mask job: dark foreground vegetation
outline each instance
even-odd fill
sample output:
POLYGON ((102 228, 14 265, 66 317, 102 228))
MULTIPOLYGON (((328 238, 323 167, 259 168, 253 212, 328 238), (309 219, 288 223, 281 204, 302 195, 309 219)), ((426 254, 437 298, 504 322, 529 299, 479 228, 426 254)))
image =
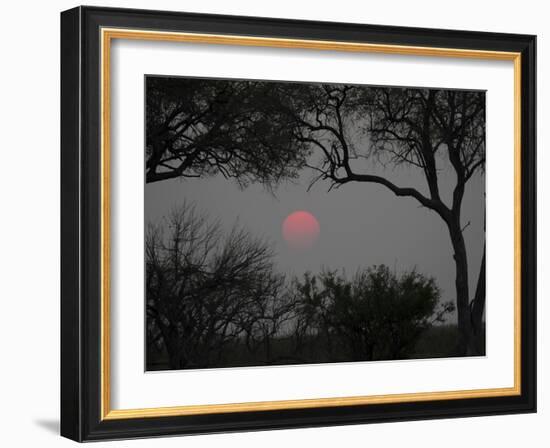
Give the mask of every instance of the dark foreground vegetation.
POLYGON ((147 242, 147 369, 174 369, 407 359, 413 357, 453 356, 457 335, 455 327, 437 327, 454 308, 452 303, 441 303, 439 289, 433 280, 413 270, 399 274, 382 265, 360 269, 350 278, 340 271, 323 270, 317 274, 307 273, 301 277, 286 278, 275 270, 270 245, 237 227, 224 234, 217 223, 213 223, 190 204, 173 213, 163 226, 149 227, 147 242))
MULTIPOLYGON (((292 337, 285 338, 277 338, 272 340, 272 352, 273 358, 270 363, 266 358, 260 359, 251 356, 244 341, 238 341, 225 352, 220 359, 219 364, 209 367, 240 367, 266 365, 279 365, 309 363, 345 362, 350 360, 343 355, 344 351, 328 359, 323 348, 316 345, 314 338, 307 344, 308 350, 304 350, 301 358, 292 358, 285 355, 292 350, 293 344, 292 337)), ((430 327, 421 334, 410 351, 400 359, 419 359, 456 357, 455 343, 458 336, 458 326, 445 324, 430 327)), ((148 370, 170 370, 169 354, 161 347, 151 347, 148 356, 148 370)), ((381 358, 377 360, 389 360, 393 358, 381 358)), ((484 351, 480 356, 485 355, 484 351)))

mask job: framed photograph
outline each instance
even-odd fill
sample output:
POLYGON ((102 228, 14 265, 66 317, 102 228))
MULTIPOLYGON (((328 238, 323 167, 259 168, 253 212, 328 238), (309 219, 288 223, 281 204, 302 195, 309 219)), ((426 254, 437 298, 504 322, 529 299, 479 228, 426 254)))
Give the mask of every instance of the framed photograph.
POLYGON ((535 36, 87 7, 80 7, 61 13, 61 229, 62 235, 61 434, 78 441, 536 412, 535 36))

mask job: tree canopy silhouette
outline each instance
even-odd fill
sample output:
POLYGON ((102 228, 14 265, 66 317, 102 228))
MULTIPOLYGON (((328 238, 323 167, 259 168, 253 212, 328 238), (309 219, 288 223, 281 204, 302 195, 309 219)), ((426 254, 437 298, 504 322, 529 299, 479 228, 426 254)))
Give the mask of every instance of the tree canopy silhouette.
POLYGON ((251 182, 259 182, 270 185, 283 179, 295 177, 305 160, 305 146, 294 139, 297 125, 291 117, 274 104, 264 101, 275 85, 263 82, 247 81, 224 81, 154 77, 147 77, 146 85, 146 179, 148 183, 179 177, 202 177, 219 173, 243 186, 251 182))
POLYGON ((463 234, 464 224, 461 219, 463 200, 467 183, 476 173, 483 172, 485 165, 485 92, 470 91, 406 88, 369 87, 351 85, 278 83, 266 101, 286 112, 296 123, 294 135, 298 145, 307 144, 313 153, 305 163, 318 174, 314 181, 328 180, 333 188, 353 182, 378 184, 393 192, 396 196, 409 197, 436 213, 444 222, 448 230, 453 250, 456 274, 455 285, 458 322, 460 333, 457 349, 461 354, 479 354, 483 352, 481 345, 483 326, 482 318, 485 306, 485 253, 482 258, 475 295, 470 299, 468 276, 468 257, 463 234), (389 177, 373 173, 365 161, 374 159, 382 162, 383 166, 403 165, 422 174, 426 182, 426 191, 392 182, 389 177), (453 170, 455 182, 450 201, 445 201, 441 192, 441 177, 447 164, 453 170))

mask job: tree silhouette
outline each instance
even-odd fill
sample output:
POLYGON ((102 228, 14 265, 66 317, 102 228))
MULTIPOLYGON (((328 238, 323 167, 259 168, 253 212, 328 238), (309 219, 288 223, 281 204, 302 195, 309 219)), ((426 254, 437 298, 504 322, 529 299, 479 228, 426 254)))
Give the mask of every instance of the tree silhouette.
POLYGON ((148 331, 148 344, 155 344, 161 337, 169 356, 170 367, 174 369, 211 366, 219 362, 225 349, 236 341, 246 328, 243 323, 248 322, 257 309, 272 301, 278 294, 283 282, 282 276, 274 274, 271 249, 266 243, 249 235, 245 230, 236 227, 225 237, 218 222, 210 222, 205 215, 198 213, 193 205, 185 204, 169 216, 165 225, 150 225, 147 232, 146 249, 146 276, 148 331))
POLYGON ((455 285, 459 332, 457 351, 461 354, 480 354, 483 350, 480 343, 483 326, 482 319, 485 302, 485 254, 482 261, 475 296, 470 300, 468 276, 468 258, 463 232, 465 226, 461 219, 462 204, 467 183, 475 174, 483 171, 485 164, 485 92, 402 88, 365 87, 348 85, 279 84, 267 101, 283 110, 296 121, 295 136, 297 142, 308 145, 315 152, 306 164, 319 174, 314 180, 329 180, 332 189, 353 182, 378 184, 388 189, 397 196, 411 197, 423 206, 435 212, 444 222, 450 235, 456 272, 455 285), (403 165, 421 172, 426 182, 427 192, 411 187, 399 186, 386 177, 371 173, 365 160, 374 158, 386 165, 403 165), (441 173, 447 163, 451 166, 456 180, 450 202, 445 202, 440 191, 441 173))
POLYGON ((294 280, 294 299, 297 311, 304 319, 297 322, 297 327, 303 331, 303 322, 307 320, 308 334, 318 336, 317 345, 325 348, 328 353, 328 359, 340 358, 345 360, 362 361, 386 359, 404 359, 410 355, 420 336, 436 322, 442 322, 447 313, 455 309, 452 303, 439 304, 440 292, 433 279, 425 277, 414 271, 407 272, 399 276, 391 272, 388 267, 381 265, 357 272, 350 281, 337 272, 326 271, 317 276, 306 274, 303 280, 294 280))
POLYGON ((179 177, 202 177, 219 173, 243 186, 251 182, 261 182, 267 185, 275 183, 282 179, 296 176, 298 168, 303 167, 305 146, 293 138, 296 125, 290 116, 264 99, 275 86, 271 83, 248 81, 234 81, 148 77, 146 83, 146 179, 148 183, 179 177))
POLYGON ((282 350, 276 344, 289 332, 285 327, 291 324, 295 316, 295 305, 281 287, 277 295, 273 295, 269 300, 259 300, 250 306, 241 323, 243 337, 249 357, 255 360, 255 364, 263 363, 269 365, 285 362, 304 362, 294 351, 282 350))

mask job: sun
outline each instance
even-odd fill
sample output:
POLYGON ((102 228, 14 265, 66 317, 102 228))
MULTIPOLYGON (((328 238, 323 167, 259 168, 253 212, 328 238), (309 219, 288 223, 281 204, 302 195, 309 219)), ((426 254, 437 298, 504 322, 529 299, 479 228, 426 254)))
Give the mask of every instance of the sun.
POLYGON ((309 212, 302 210, 298 210, 288 215, 282 225, 282 233, 285 240, 290 247, 294 249, 307 249, 312 247, 320 235, 320 226, 316 217, 309 212))

